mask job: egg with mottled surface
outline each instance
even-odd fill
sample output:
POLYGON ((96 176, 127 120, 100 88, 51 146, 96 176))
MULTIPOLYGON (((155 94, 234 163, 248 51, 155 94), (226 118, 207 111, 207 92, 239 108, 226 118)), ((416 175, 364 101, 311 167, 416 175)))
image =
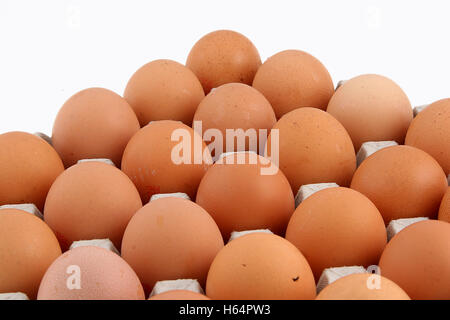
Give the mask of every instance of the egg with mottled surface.
POLYGON ((307 184, 334 182, 341 186, 348 186, 356 167, 356 157, 352 142, 344 127, 334 118, 329 114, 319 109, 306 107, 294 110, 283 116, 273 127, 267 141, 266 156, 272 159, 279 157, 279 167, 288 179, 295 195, 302 185, 307 184))
POLYGON ((58 177, 50 189, 45 203, 44 216, 45 221, 57 235, 63 250, 67 250, 74 241, 82 240, 101 239, 109 238, 117 248, 120 248, 123 234, 129 221, 136 211, 142 207, 140 195, 131 180, 119 169, 111 165, 100 162, 83 162, 70 167, 58 177))
POLYGON ((201 84, 193 72, 182 64, 171 60, 163 59, 150 62, 143 66, 135 72, 128 82, 124 93, 124 97, 128 102, 135 112, 142 127, 151 121, 160 120, 178 120, 190 126, 195 112, 199 103, 201 102, 205 95, 201 84))
POLYGON ((372 202, 362 194, 349 188, 337 187, 324 189, 315 193, 303 201, 296 209, 289 222, 286 233, 286 239, 295 245, 304 255, 313 270, 316 280, 318 280, 324 269, 332 267, 351 266, 355 265, 367 267, 377 263, 387 241, 387 236, 385 226, 381 214, 372 202))
POLYGON ((303 51, 297 50, 285 50, 274 55, 266 60, 258 70, 253 81, 253 87, 262 93, 269 101, 274 109, 278 119, 287 113, 297 108, 306 107, 313 107, 325 110, 330 99, 334 92, 334 86, 330 75, 322 63, 317 59, 311 55, 303 51))
POLYGON ((202 84, 205 93, 207 94, 214 88, 226 83, 238 82, 251 85, 254 77, 261 64, 261 59, 257 50, 251 41, 243 35, 237 32, 229 30, 219 30, 207 34, 195 43, 189 54, 185 65, 195 73, 202 84))
POLYGON ((382 276, 375 274, 368 273, 366 274, 354 274, 343 277, 328 285, 318 294, 316 300, 411 300, 405 291, 392 281, 382 276))
POLYGON ((376 152, 363 161, 354 174, 351 184, 351 188, 364 194, 377 206, 383 217, 386 225, 392 220, 403 218, 424 217, 436 218, 441 200, 447 188, 447 179, 441 167, 430 155, 417 148, 402 145, 387 147, 376 152))
POLYGON ((0 135, 0 205, 10 204, 33 203, 41 210, 43 209, 45 200, 48 192, 52 184, 59 174, 63 172, 64 168, 62 161, 54 149, 44 140, 34 135, 23 132, 9 132, 0 135))
POLYGON ((143 289, 138 277, 131 267, 117 254, 106 249, 94 246, 84 246, 72 249, 66 252, 53 262, 45 273, 40 285, 38 295, 38 300, 144 300, 145 298, 143 289))
POLYGON ((205 284, 206 276, 210 265, 217 253, 223 246, 223 240, 218 227, 210 215, 205 210, 195 203, 185 199, 173 197, 168 197, 151 201, 136 213, 129 223, 125 231, 122 243, 122 257, 129 263, 139 276, 145 290, 149 293, 157 281, 184 279, 197 279, 201 285, 205 284))
POLYGON ((307 261, 299 250, 288 241, 276 235, 264 233, 252 233, 240 237, 230 242, 219 252, 211 265, 208 275, 206 286, 206 295, 214 300, 307 300, 314 299, 316 295, 316 289, 313 275, 307 261))
POLYGON ((450 174, 450 99, 443 99, 431 104, 418 114, 411 124, 406 135, 405 144, 421 149, 428 153, 436 159, 444 170, 447 175, 450 174))
POLYGON ((89 88, 76 93, 65 102, 58 113, 53 126, 52 137, 52 143, 55 149, 61 157, 66 168, 72 165, 79 160, 89 158, 105 158, 110 159, 119 167, 122 154, 129 140, 139 129, 139 123, 135 114, 125 99, 110 90, 102 88, 89 88))
POLYGON ((169 120, 153 121, 140 130, 132 137, 123 154, 122 169, 135 184, 142 198, 143 203, 147 202, 153 194, 181 192, 188 194, 194 200, 201 179, 212 163, 212 159, 209 151, 202 139, 193 129, 178 121, 169 120))
POLYGON ((407 227, 394 236, 387 245, 379 261, 379 266, 381 270, 381 274, 398 284, 414 300, 450 300, 450 223, 442 221, 429 220, 415 223, 407 227))
POLYGON ((21 210, 13 209, 0 209, 0 293, 9 292, 21 292, 26 294, 31 299, 35 299, 38 291, 39 285, 44 274, 53 261, 61 255, 61 250, 57 238, 49 227, 39 218, 30 213, 21 210))

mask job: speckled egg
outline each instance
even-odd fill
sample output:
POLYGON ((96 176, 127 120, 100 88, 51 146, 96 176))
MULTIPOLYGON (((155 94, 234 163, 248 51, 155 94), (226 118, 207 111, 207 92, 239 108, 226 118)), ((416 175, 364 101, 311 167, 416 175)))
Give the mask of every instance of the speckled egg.
POLYGON ((58 175, 63 172, 64 168, 63 164, 60 158, 53 148, 44 140, 34 135, 23 132, 9 132, 0 135, 0 205, 8 204, 29 203, 33 203, 42 211, 49 188, 52 184, 58 175))
POLYGON ((261 64, 261 60, 257 50, 250 40, 243 35, 237 32, 229 30, 219 30, 210 33, 204 36, 194 45, 189 54, 185 65, 195 73, 202 84, 206 95, 214 88, 226 83, 238 82, 251 85, 254 77, 261 64))
POLYGON ((311 55, 303 51, 297 50, 287 50, 278 53, 267 59, 264 63, 258 70, 253 81, 253 87, 262 93, 269 101, 274 109, 278 119, 287 113, 297 108, 304 107, 313 107, 325 110, 330 99, 334 92, 333 82, 329 73, 322 63, 317 59, 311 55))
POLYGON ((195 133, 193 129, 178 121, 169 120, 153 121, 143 128, 132 137, 125 150, 122 161, 122 169, 135 184, 142 198, 143 204, 147 203, 153 194, 164 193, 185 192, 194 200, 199 183, 208 168, 213 162, 209 151, 199 134, 195 133))
POLYGON ((214 260, 208 273, 206 289, 207 296, 214 300, 305 300, 314 299, 316 295, 316 289, 313 275, 306 259, 293 245, 283 238, 272 234, 262 233, 253 233, 238 238, 230 242, 219 252, 214 260))
POLYGON ((412 122, 408 130, 405 141, 405 144, 416 147, 425 151, 436 159, 444 170, 447 175, 450 174, 450 99, 443 99, 431 104, 416 116, 412 122))
POLYGON ((125 231, 122 244, 122 257, 129 263, 139 276, 145 290, 149 293, 157 281, 184 279, 197 279, 201 285, 205 284, 206 276, 211 263, 216 255, 223 246, 223 240, 217 225, 209 214, 202 208, 189 200, 173 197, 168 197, 151 201, 135 214, 128 225, 125 231))
POLYGON ((31 299, 35 299, 42 278, 47 269, 57 257, 61 255, 61 250, 57 239, 51 229, 40 219, 32 214, 21 210, 11 209, 0 209, 0 293, 17 292, 25 293, 31 299))
POLYGON ((381 214, 370 200, 362 194, 349 188, 329 188, 316 192, 301 203, 294 212, 289 222, 286 233, 286 239, 292 243, 302 252, 309 263, 317 281, 325 268, 359 265, 367 267, 377 263, 387 241, 387 236, 385 226, 381 214))
POLYGON ((151 121, 160 120, 178 120, 190 126, 195 112, 199 103, 201 102, 205 95, 201 84, 193 72, 182 64, 171 60, 162 59, 150 62, 143 66, 133 74, 126 87, 124 97, 128 102, 135 112, 142 127, 151 121))
POLYGON ((89 88, 76 93, 66 101, 58 113, 54 123, 52 135, 52 144, 64 162, 65 167, 69 167, 81 159, 92 158, 105 158, 110 159, 119 167, 124 149, 130 138, 140 129, 137 117, 125 99, 110 90, 99 88, 89 88))
POLYGON ((329 114, 316 108, 305 108, 294 110, 286 114, 274 125, 268 138, 266 155, 276 163, 275 159, 279 157, 279 167, 288 179, 295 195, 301 186, 305 184, 334 182, 341 186, 348 186, 356 167, 356 159, 352 141, 343 126, 329 114))
POLYGON ((418 217, 427 217, 436 218, 441 200, 447 188, 447 179, 441 167, 430 155, 419 149, 408 146, 393 146, 379 150, 363 161, 354 174, 351 184, 351 188, 364 194, 375 204, 381 213, 386 224, 395 219, 418 217))
POLYGON ((66 252, 53 262, 46 272, 39 287, 38 300, 141 300, 145 299, 143 288, 136 274, 126 262, 117 254, 103 248, 92 246, 76 247, 66 252))

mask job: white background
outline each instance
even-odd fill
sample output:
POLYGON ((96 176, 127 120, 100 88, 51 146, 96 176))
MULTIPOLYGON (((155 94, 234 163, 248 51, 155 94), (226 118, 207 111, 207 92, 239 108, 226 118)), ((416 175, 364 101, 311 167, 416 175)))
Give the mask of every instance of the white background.
POLYGON ((128 79, 138 67, 154 59, 167 58, 184 63, 190 48, 204 34, 217 29, 232 29, 248 36, 259 50, 262 60, 283 49, 301 49, 314 55, 326 66, 335 82, 365 73, 377 73, 390 77, 402 87, 414 105, 421 105, 450 96, 450 14, 449 1, 331 1, 253 1, 249 0, 195 1, 121 1, 55 0, 51 1, 23 0, 0 0, 0 132, 19 130, 30 132, 41 131, 50 134, 55 115, 66 99, 79 90, 94 86, 105 87, 122 94, 128 79))

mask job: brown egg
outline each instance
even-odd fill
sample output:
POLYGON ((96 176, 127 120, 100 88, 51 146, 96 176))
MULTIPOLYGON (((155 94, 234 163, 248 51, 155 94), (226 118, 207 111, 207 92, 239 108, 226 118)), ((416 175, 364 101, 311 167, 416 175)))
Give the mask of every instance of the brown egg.
POLYGON ((402 287, 411 298, 417 300, 427 299, 440 300, 450 300, 450 224, 446 222, 433 220, 428 220, 415 223, 407 227, 394 236, 386 247, 381 257, 379 264, 382 275, 390 279, 402 287))
POLYGON ((221 230, 224 239, 228 239, 231 232, 258 229, 268 229, 277 234, 283 235, 290 217, 294 210, 294 197, 288 181, 282 172, 275 167, 273 172, 265 174, 270 166, 263 162, 264 158, 253 153, 247 153, 241 163, 238 153, 226 156, 214 164, 207 172, 200 183, 197 195, 196 202, 211 214, 221 230))
POLYGON ((321 62, 311 55, 305 52, 297 50, 287 50, 278 53, 267 59, 257 72, 253 81, 253 87, 260 91, 269 101, 275 111, 277 118, 281 118, 285 114, 297 108, 304 107, 313 107, 325 110, 330 99, 334 92, 334 86, 331 78, 327 70, 321 62))
POLYGON ((21 210, 11 209, 0 209, 0 293, 17 292, 25 293, 31 299, 35 299, 39 286, 41 280, 45 272, 50 265, 61 253, 61 249, 55 236, 49 227, 40 219, 32 214, 21 210))
POLYGON ((431 156, 419 149, 407 146, 391 146, 378 151, 363 161, 354 174, 351 184, 351 188, 364 194, 375 204, 381 213, 386 224, 395 219, 418 217, 436 217, 440 202, 447 188, 447 179, 441 167, 431 156))
POLYGON ((450 187, 448 187, 446 192, 441 202, 438 214, 438 219, 442 221, 445 221, 450 223, 450 187))
POLYGON ((145 65, 135 72, 129 81, 125 90, 124 97, 134 110, 139 120, 141 126, 147 125, 150 121, 159 120, 178 120, 190 126, 192 122, 193 117, 198 105, 205 96, 202 86, 200 82, 192 71, 183 65, 177 62, 169 60, 155 60, 145 65))
POLYGON ((409 125, 413 118, 413 114, 410 102, 408 98, 401 88, 393 81, 383 76, 371 74, 367 74, 356 77, 345 82, 335 93, 329 102, 327 111, 335 117, 345 127, 353 141, 356 150, 359 150, 362 143, 369 141, 389 141, 394 140, 401 144, 404 142, 405 136, 409 125))
POLYGON ((9 132, 0 135, 0 205, 8 204, 29 203, 33 203, 42 211, 48 190, 58 175, 64 170, 63 163, 53 148, 44 140, 34 135, 23 132, 9 132))
POLYGON ((277 235, 262 233, 252 233, 236 239, 228 243, 218 254, 214 260, 208 273, 206 288, 207 297, 217 300, 306 300, 315 299, 316 289, 313 275, 307 261, 300 252, 290 243, 277 235))
POLYGON ((187 290, 172 290, 170 291, 164 292, 160 294, 152 296, 147 300, 212 300, 206 296, 202 294, 187 290))
POLYGON ((410 300, 409 296, 396 284, 390 280, 379 275, 371 274, 353 274, 339 279, 325 287, 317 296, 316 300, 410 300))
POLYGON ((425 151, 436 159, 444 170, 445 174, 450 174, 450 99, 442 99, 430 105, 416 116, 412 122, 408 130, 405 141, 405 144, 416 147, 425 151))
POLYGON ((60 110, 54 123, 52 137, 52 144, 61 157, 66 167, 73 165, 80 159, 93 158, 109 158, 119 167, 124 148, 129 140, 139 129, 139 123, 135 114, 125 99, 110 90, 99 88, 88 88, 77 93, 67 100, 60 110))
POLYGON ((258 146, 261 141, 259 138, 261 129, 265 131, 263 145, 260 149, 264 149, 264 142, 270 130, 276 122, 276 118, 273 110, 270 104, 264 96, 255 89, 250 86, 239 83, 230 83, 221 86, 209 93, 205 99, 200 103, 194 117, 194 121, 201 121, 203 131, 211 129, 218 129, 222 134, 222 148, 215 149, 215 157, 226 151, 237 151, 252 150, 256 152, 259 150, 258 146), (227 129, 231 129, 235 130, 240 129, 244 131, 239 135, 237 139, 232 135, 227 140, 227 129), (227 143, 235 145, 233 149, 227 149, 227 143), (245 144, 239 147, 239 136, 245 144), (249 136, 244 135, 249 129, 253 131, 253 136, 249 130, 249 136))
POLYGON ((70 167, 56 179, 50 190, 45 204, 44 219, 57 236, 63 250, 67 250, 73 241, 109 238, 117 248, 120 248, 122 236, 129 221, 136 211, 142 207, 141 199, 135 186, 125 174, 114 166, 99 162, 84 162, 70 167))
POLYGON ((76 247, 66 252, 53 262, 46 272, 39 287, 38 300, 144 300, 145 296, 142 286, 136 274, 128 264, 118 255, 106 249, 94 246, 76 247))
POLYGON ((174 197, 156 199, 147 204, 135 214, 128 225, 124 234, 122 245, 122 257, 129 263, 139 276, 146 292, 150 292, 157 281, 183 279, 197 279, 202 286, 205 284, 206 276, 211 263, 217 253, 223 246, 223 240, 216 224, 209 214, 198 205, 188 200, 174 197))
POLYGON ((281 118, 272 129, 267 142, 266 156, 276 155, 279 145, 279 166, 288 179, 295 194, 302 184, 334 182, 341 186, 348 186, 356 166, 355 152, 350 138, 341 124, 329 114, 316 108, 301 108, 290 112, 281 118), (274 134, 274 129, 278 129, 279 140, 272 138, 274 134))
POLYGON ((185 192, 194 200, 199 182, 212 162, 211 156, 208 149, 200 136, 189 127, 178 121, 164 120, 150 123, 133 136, 125 149, 122 161, 122 169, 135 184, 142 198, 143 203, 147 202, 153 194, 164 193, 185 192))
POLYGON ((192 48, 187 59, 186 66, 192 70, 197 76, 201 83, 206 94, 212 89, 226 83, 238 82, 251 85, 254 77, 261 64, 261 60, 257 50, 250 40, 241 34, 230 30, 219 30, 210 33, 202 37, 192 48))
POLYGON ((387 241, 386 230, 381 215, 373 203, 362 194, 351 189, 339 187, 326 189, 316 192, 301 203, 296 209, 289 222, 286 233, 286 239, 295 245, 304 255, 311 267, 317 280, 325 268, 356 265, 369 266, 377 263, 387 241))

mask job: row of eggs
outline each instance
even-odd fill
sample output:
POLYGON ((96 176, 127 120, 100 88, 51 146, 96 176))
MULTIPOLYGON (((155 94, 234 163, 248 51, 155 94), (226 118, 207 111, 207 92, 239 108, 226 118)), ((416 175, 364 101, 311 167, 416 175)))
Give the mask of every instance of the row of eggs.
POLYGON ((279 52, 262 64, 257 50, 247 38, 233 31, 217 31, 204 36, 191 50, 185 66, 171 60, 157 60, 145 65, 132 76, 122 97, 108 90, 99 88, 86 89, 72 96, 60 110, 54 124, 51 144, 31 134, 16 132, 0 134, 0 204, 33 203, 44 212, 44 223, 31 215, 14 209, 0 209, 0 292, 23 291, 32 298, 140 298, 151 291, 157 281, 193 277, 206 287, 206 296, 216 299, 241 298, 310 299, 315 297, 315 285, 324 269, 337 266, 379 264, 388 286, 401 297, 450 299, 450 264, 449 247, 450 197, 446 176, 450 170, 450 99, 439 100, 414 117, 408 98, 393 81, 379 75, 363 75, 347 81, 334 91, 331 77, 319 61, 305 52, 294 50, 279 52), (261 156, 247 154, 259 160, 254 164, 228 164, 225 157, 215 163, 173 164, 170 154, 176 143, 170 140, 172 132, 182 127, 193 136, 192 121, 201 121, 204 128, 279 129, 279 170, 275 175, 260 175, 261 156), (382 149, 363 161, 357 169, 355 152, 366 142, 387 140, 407 144, 382 149), (420 222, 406 229, 387 244, 385 226, 394 219, 428 217, 436 220, 420 222), (123 257, 92 247, 67 250, 75 240, 110 238, 123 257), (294 195, 302 185, 335 181, 340 187, 319 191, 295 208, 294 195), (79 265, 85 278, 85 290, 67 290, 67 265, 79 265), (231 231, 268 228, 277 235, 249 234, 224 246, 231 231), (149 202, 153 194, 183 192, 196 202, 170 197, 149 202), (108 158, 122 170, 100 162, 76 163, 85 158, 108 158))

